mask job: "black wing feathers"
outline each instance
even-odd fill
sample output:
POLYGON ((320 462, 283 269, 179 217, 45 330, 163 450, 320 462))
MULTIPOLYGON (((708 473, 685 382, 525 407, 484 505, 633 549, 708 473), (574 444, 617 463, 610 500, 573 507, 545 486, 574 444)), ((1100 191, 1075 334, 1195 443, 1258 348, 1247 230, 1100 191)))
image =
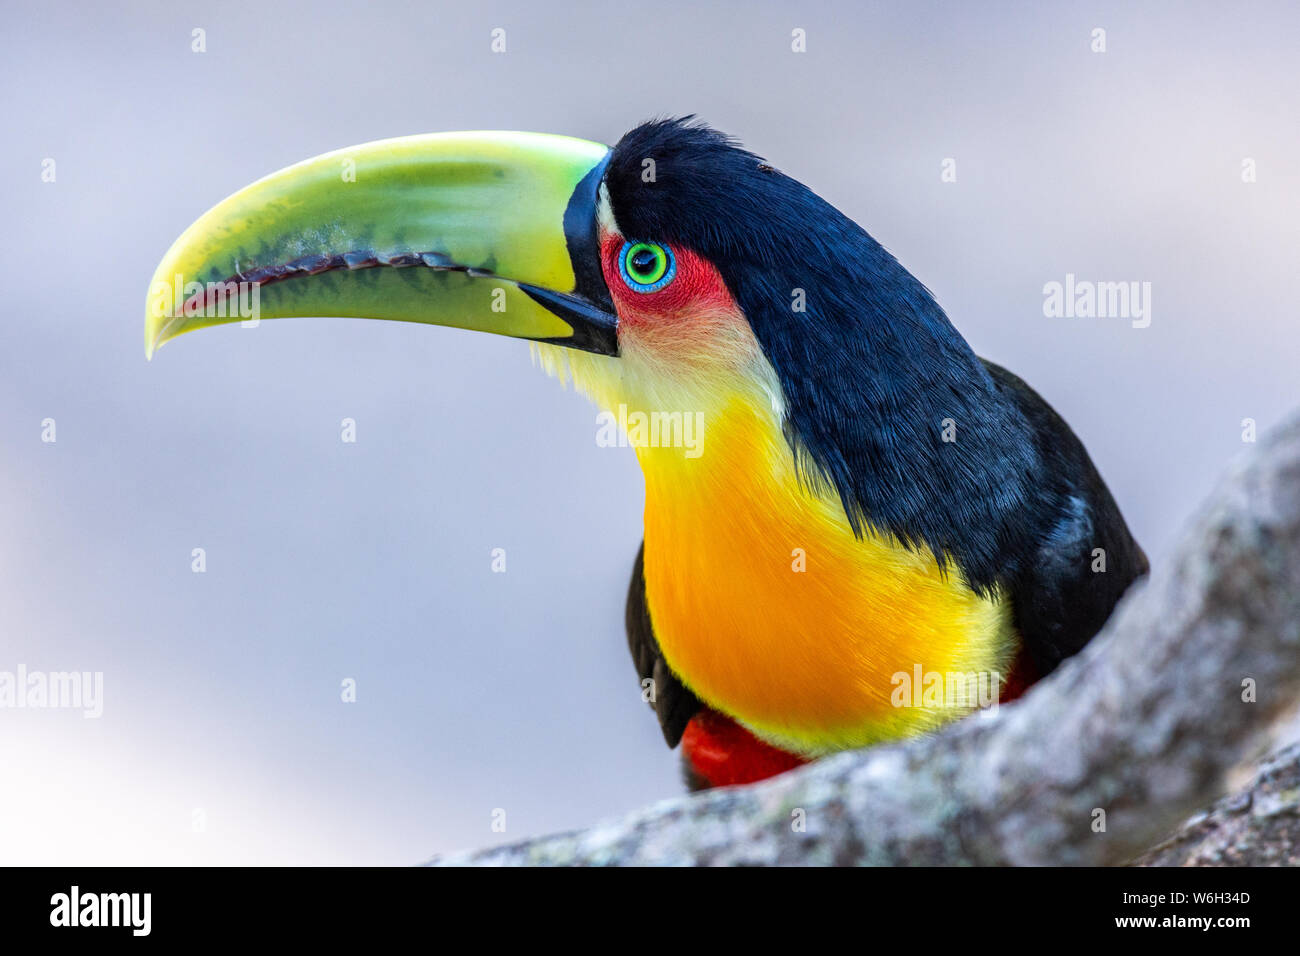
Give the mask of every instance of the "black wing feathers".
POLYGON ((626 608, 626 628, 629 647, 639 678, 643 681, 649 679, 653 681, 654 697, 651 704, 657 715, 664 738, 670 748, 677 746, 688 722, 702 706, 699 700, 671 671, 661 653, 652 628, 645 592, 643 543, 637 554, 630 583, 626 608))
POLYGON ((1051 505, 1033 554, 1023 559, 1007 586, 1014 608, 1015 623, 1041 676, 1047 674, 1066 658, 1076 653, 1098 632, 1127 588, 1149 570, 1146 556, 1132 536, 1117 505, 1077 436, 1063 419, 1027 384, 1007 370, 985 359, 984 363, 1000 392, 1016 404, 1029 423, 1041 466, 1035 482, 1051 505), (1101 566, 1095 549, 1104 551, 1104 571, 1093 569, 1101 566))

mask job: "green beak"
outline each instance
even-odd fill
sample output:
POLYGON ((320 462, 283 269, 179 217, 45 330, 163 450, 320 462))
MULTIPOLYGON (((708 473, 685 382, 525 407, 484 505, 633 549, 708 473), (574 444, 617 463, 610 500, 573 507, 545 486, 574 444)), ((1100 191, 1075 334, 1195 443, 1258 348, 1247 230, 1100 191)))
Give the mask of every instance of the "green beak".
POLYGON ((596 232, 597 191, 608 153, 606 146, 578 139, 531 133, 479 132, 434 134, 379 141, 322 155, 279 171, 243 189, 208 211, 178 238, 155 271, 148 295, 145 334, 146 355, 184 332, 221 324, 282 317, 331 316, 396 320, 478 330, 617 355, 616 318, 599 267, 596 232))

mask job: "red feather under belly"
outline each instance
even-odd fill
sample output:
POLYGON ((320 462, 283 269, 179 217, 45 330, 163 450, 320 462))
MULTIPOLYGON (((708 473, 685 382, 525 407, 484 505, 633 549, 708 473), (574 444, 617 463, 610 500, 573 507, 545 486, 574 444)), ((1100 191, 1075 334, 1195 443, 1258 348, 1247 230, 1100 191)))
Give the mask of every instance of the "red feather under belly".
MULTIPOLYGON (((693 790, 752 783, 772 777, 802 765, 808 760, 762 741, 731 718, 706 707, 691 719, 684 730, 681 743, 693 790)), ((1021 696, 1039 677, 1032 663, 1022 652, 1017 658, 1000 695, 999 703, 1007 703, 1021 696)))

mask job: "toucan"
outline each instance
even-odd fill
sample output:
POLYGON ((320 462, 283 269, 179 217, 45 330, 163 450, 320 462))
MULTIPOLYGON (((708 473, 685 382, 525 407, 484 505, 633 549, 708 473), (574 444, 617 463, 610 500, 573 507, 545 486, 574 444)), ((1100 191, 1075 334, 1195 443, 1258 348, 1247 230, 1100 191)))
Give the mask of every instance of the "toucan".
POLYGON ((612 147, 557 135, 510 132, 437 133, 385 140, 332 152, 273 173, 214 206, 176 240, 153 275, 146 306, 146 354, 186 331, 253 318, 330 316, 396 320, 492 332, 529 341, 547 371, 585 393, 630 431, 645 481, 644 532, 626 603, 626 633, 638 678, 670 748, 682 744, 686 781, 695 788, 750 783, 831 753, 929 733, 985 704, 1012 698, 1086 645, 1149 564, 1084 447, 1066 422, 1020 377, 975 355, 928 290, 866 231, 801 183, 693 116, 639 124, 612 147), (700 424, 687 443, 682 422, 700 424))

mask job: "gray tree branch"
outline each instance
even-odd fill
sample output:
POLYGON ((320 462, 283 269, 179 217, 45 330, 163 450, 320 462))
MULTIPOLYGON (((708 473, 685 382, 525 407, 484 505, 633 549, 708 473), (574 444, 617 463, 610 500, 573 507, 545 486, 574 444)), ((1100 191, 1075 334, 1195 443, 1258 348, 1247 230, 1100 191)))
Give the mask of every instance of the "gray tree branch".
MULTIPOLYGON (((1099 637, 1018 702, 959 722, 937 734, 895 745, 841 754, 761 784, 670 800, 589 829, 438 859, 439 864, 1117 864, 1131 862, 1164 839, 1141 863, 1234 862, 1233 838, 1278 838, 1278 816, 1233 810, 1231 800, 1198 817, 1179 833, 1176 827, 1227 791, 1231 774, 1278 742, 1282 723, 1300 701, 1300 417, 1295 417, 1238 460, 1187 532, 1173 558, 1127 595, 1099 637), (791 825, 803 812, 804 830, 791 825)), ((1285 766, 1300 780, 1300 752, 1292 751, 1248 789, 1274 808, 1300 803, 1260 789, 1285 778, 1285 766)), ((1262 859, 1294 859, 1296 828, 1282 810, 1286 843, 1262 859)), ((1240 861, 1262 861, 1241 850, 1240 861)))
POLYGON ((1145 866, 1177 866, 1300 865, 1300 745, 1292 745, 1263 762, 1250 784, 1218 802, 1208 811, 1194 815, 1175 835, 1143 854, 1134 863, 1145 866))

